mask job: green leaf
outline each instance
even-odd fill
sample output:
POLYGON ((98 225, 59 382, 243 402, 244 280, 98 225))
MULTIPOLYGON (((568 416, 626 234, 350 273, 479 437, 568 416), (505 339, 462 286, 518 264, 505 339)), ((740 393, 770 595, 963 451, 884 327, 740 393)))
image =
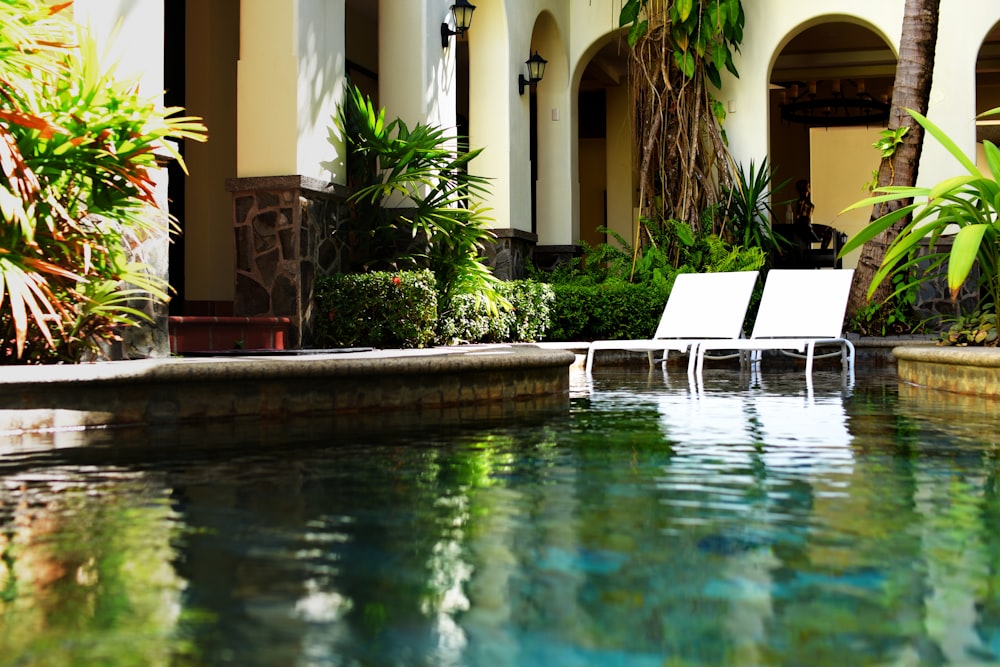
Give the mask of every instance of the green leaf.
POLYGON ((1000 115, 1000 107, 997 107, 984 112, 978 115, 977 118, 984 118, 990 116, 996 115, 1000 115))
POLYGON ((962 186, 976 181, 982 178, 981 176, 977 177, 973 176, 964 175, 947 178, 935 185, 928 194, 928 198, 931 202, 951 192, 956 191, 962 186))
POLYGON ((717 42, 713 47, 712 58, 715 64, 719 69, 725 66, 729 57, 729 51, 725 44, 721 42, 717 42))
POLYGON ((678 16, 681 22, 685 22, 690 15, 694 5, 694 0, 676 0, 675 5, 677 9, 678 16))
POLYGON ((675 45, 676 48, 683 52, 687 51, 689 43, 689 35, 683 26, 675 24, 675 25, 672 31, 675 45))
POLYGON ((840 214, 853 210, 874 206, 881 203, 903 199, 908 199, 925 196, 930 192, 927 188, 918 188, 906 186, 887 186, 876 191, 886 193, 861 200, 841 210, 840 214))
POLYGON ((735 26, 739 25, 739 21, 742 11, 740 0, 727 0, 727 4, 729 11, 729 22, 731 26, 735 26))
POLYGON ((623 6, 620 12, 619 21, 619 27, 623 27, 637 21, 640 9, 640 0, 628 0, 623 6))
POLYGON ((673 227, 679 239, 684 245, 689 246, 693 245, 695 241, 695 237, 691 228, 686 224, 680 222, 673 227))
POLYGON ((689 79, 693 77, 695 69, 695 62, 694 55, 689 52, 682 52, 674 51, 674 56, 675 62, 683 74, 689 79))
POLYGON ((725 65, 727 70, 731 73, 734 77, 739 78, 739 73, 731 56, 727 57, 725 65))
POLYGON ((713 33, 717 32, 722 30, 723 22, 721 19, 722 13, 718 0, 713 0, 708 5, 704 13, 704 21, 709 26, 713 33))
POLYGON ((843 247, 840 254, 842 256, 867 242, 883 231, 891 226, 897 221, 908 215, 920 205, 912 204, 894 211, 871 222, 852 237, 848 241, 843 247))
POLYGON ((994 181, 1000 181, 1000 149, 994 144, 988 140, 983 142, 985 156, 994 181))
POLYGON ((707 77, 715 88, 720 89, 722 88, 722 84, 720 72, 714 63, 709 63, 705 65, 705 72, 707 77))
POLYGON ((982 239, 989 225, 976 224, 961 228, 954 238, 948 262, 948 284, 952 299, 956 298, 958 293, 969 274, 978 254, 982 239))
POLYGON ((648 29, 648 20, 644 20, 634 24, 628 35, 627 41, 630 47, 634 47, 645 35, 648 29))
POLYGON ((682 22, 680 18, 680 14, 676 3, 674 3, 669 5, 668 14, 669 18, 672 25, 680 25, 682 22))

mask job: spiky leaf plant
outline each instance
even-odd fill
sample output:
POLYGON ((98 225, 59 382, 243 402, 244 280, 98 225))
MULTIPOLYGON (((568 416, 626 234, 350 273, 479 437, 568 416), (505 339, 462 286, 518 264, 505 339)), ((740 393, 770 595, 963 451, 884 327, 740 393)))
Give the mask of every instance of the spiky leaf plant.
POLYGON ((181 110, 160 108, 155 101, 139 98, 134 85, 116 80, 112 69, 103 67, 94 40, 63 15, 68 3, 52 6, 33 0, 5 0, 0 3, 0 363, 74 361, 100 352, 103 343, 118 338, 120 327, 134 325, 149 317, 133 305, 135 299, 167 300, 167 285, 145 266, 130 259, 130 251, 149 234, 162 232, 152 172, 159 168, 157 153, 181 159, 169 141, 188 139, 205 141, 205 127, 196 119, 175 115, 181 110))

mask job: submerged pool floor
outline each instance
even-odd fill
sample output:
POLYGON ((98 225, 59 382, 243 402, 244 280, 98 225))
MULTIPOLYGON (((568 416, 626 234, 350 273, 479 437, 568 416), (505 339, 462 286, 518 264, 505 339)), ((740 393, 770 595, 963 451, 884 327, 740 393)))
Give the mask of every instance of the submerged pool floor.
POLYGON ((611 371, 574 379, 568 402, 518 405, 486 412, 418 414, 349 424, 330 418, 103 432, 89 447, 12 452, 0 458, 0 665, 454 665, 459 666, 1000 665, 1000 513, 997 417, 990 402, 900 386, 893 373, 859 374, 852 388, 838 374, 817 372, 809 386, 800 373, 752 376, 706 372, 703 386, 690 386, 686 375, 611 371))

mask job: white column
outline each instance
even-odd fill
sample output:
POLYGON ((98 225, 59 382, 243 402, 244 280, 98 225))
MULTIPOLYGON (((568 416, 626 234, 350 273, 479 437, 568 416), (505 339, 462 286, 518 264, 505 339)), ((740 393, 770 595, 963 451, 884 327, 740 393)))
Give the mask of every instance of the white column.
MULTIPOLYGON (((121 81, 137 83, 140 96, 161 105, 164 86, 164 37, 165 21, 163 3, 146 0, 78 0, 72 7, 74 20, 88 28, 98 44, 98 53, 107 57, 101 65, 105 68, 113 66, 116 78, 121 81)), ((166 305, 138 301, 129 304, 146 312, 154 322, 125 330, 122 343, 110 354, 127 358, 150 358, 167 356, 169 352, 166 305)), ((164 280, 168 279, 169 230, 167 216, 150 210, 150 222, 156 223, 156 232, 150 232, 141 243, 130 248, 130 259, 146 264, 152 273, 164 280)), ((155 196, 159 209, 168 211, 167 183, 167 169, 155 169, 150 174, 155 183, 155 196)))
POLYGON ((301 175, 343 183, 342 145, 334 146, 328 142, 328 129, 337 113, 344 77, 344 0, 241 0, 241 51, 238 69, 238 177, 301 175))
POLYGON ((574 212, 578 207, 578 166, 573 159, 577 140, 575 129, 577 125, 575 117, 577 104, 570 97, 568 64, 561 40, 550 22, 541 24, 552 29, 539 31, 545 35, 539 42, 539 50, 549 61, 546 67, 544 79, 537 85, 538 106, 537 135, 538 157, 538 176, 536 205, 538 245, 570 245, 579 238, 578 220, 574 221, 574 212))
MULTIPOLYGON (((379 21, 379 89, 380 106, 385 108, 389 119, 400 117, 410 127, 417 123, 429 124, 450 129, 456 126, 456 88, 455 65, 456 37, 450 38, 446 49, 441 46, 440 26, 442 22, 451 22, 449 7, 452 3, 445 0, 380 0, 379 21)), ((478 23, 478 10, 473 25, 478 23)))
POLYGON ((492 197, 487 203, 496 228, 512 228, 530 232, 529 129, 527 110, 522 108, 517 89, 517 73, 513 61, 522 63, 528 56, 526 48, 515 57, 511 52, 508 36, 510 32, 503 3, 498 0, 482 0, 474 3, 477 7, 469 39, 470 61, 470 145, 475 148, 484 147, 484 152, 469 165, 473 173, 490 178, 492 197))

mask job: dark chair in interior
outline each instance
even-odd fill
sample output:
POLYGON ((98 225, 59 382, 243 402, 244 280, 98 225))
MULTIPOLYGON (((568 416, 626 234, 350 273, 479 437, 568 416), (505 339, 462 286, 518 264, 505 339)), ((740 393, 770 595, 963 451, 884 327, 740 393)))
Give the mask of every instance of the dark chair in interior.
POLYGON ((842 261, 838 255, 847 238, 846 234, 830 226, 813 224, 811 229, 818 241, 808 234, 804 228, 790 224, 776 224, 771 228, 779 238, 783 251, 775 263, 776 268, 842 268, 842 261))

